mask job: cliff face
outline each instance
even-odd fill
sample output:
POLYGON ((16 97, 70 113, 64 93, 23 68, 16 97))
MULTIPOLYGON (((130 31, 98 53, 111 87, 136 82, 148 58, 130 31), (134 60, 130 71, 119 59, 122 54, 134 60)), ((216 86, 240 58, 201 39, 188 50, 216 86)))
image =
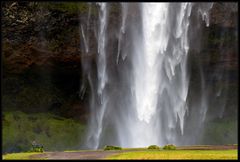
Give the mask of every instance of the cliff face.
POLYGON ((205 77, 206 88, 208 89, 209 96, 212 96, 208 99, 209 107, 209 120, 213 118, 217 118, 228 117, 236 119, 237 109, 237 105, 238 74, 238 15, 237 3, 215 3, 210 13, 210 26, 203 28, 202 33, 202 43, 200 55, 198 56, 201 61, 203 73, 205 77))
POLYGON ((192 112, 199 111, 198 109, 207 105, 206 117, 203 131, 201 135, 201 144, 216 144, 237 143, 237 133, 238 87, 238 15, 237 3, 215 3, 209 13, 210 25, 207 27, 205 23, 200 24, 199 29, 195 23, 191 24, 196 26, 190 33, 192 37, 190 44, 189 59, 190 79, 189 96, 190 100, 189 105, 201 105, 199 106, 193 106, 192 112), (202 97, 202 99, 198 98, 202 97))
POLYGON ((79 22, 77 14, 66 14, 62 11, 51 11, 47 10, 43 4, 32 3, 34 2, 23 4, 15 2, 13 3, 6 3, 3 9, 3 55, 4 61, 7 65, 5 70, 11 73, 20 73, 34 65, 38 65, 41 66, 45 65, 54 66, 55 63, 67 64, 74 67, 79 66, 80 60, 79 46, 80 42, 79 37, 79 22))
POLYGON ((17 109, 29 112, 39 112, 52 111, 68 117, 72 117, 72 110, 67 110, 70 105, 77 113, 82 114, 85 101, 78 100, 79 83, 81 75, 81 59, 87 59, 91 60, 94 57, 81 57, 79 30, 79 13, 74 10, 68 13, 60 6, 56 9, 47 3, 27 2, 23 3, 13 2, 5 2, 3 5, 2 29, 3 47, 2 53, 3 65, 3 106, 5 110, 17 109))
MULTIPOLYGON (((85 60, 94 64, 96 54, 93 52, 87 56, 83 55, 84 49, 79 45, 82 42, 80 25, 88 15, 88 5, 85 3, 78 3, 78 5, 71 3, 51 3, 29 2, 4 2, 2 10, 2 41, 3 47, 2 51, 3 67, 3 109, 7 110, 14 109, 21 109, 28 112, 48 111, 52 111, 68 117, 75 117, 79 118, 79 114, 82 114, 81 119, 87 119, 86 113, 88 110, 86 105, 88 101, 88 88, 82 100, 80 98, 80 84, 82 81, 82 70, 81 61, 85 60)), ((236 87, 238 80, 237 72, 238 68, 237 34, 237 17, 238 11, 236 3, 215 3, 210 13, 210 27, 202 27, 201 47, 201 51, 196 51, 192 50, 192 57, 200 62, 206 79, 208 85, 214 85, 214 83, 223 84, 222 80, 218 78, 212 78, 211 73, 222 73, 226 74, 225 81, 227 81, 227 85, 235 85, 226 87, 235 89, 236 87)), ((119 9, 116 4, 111 13, 111 17, 113 18, 119 15, 119 9)), ((97 6, 92 6, 91 19, 97 19, 97 6)), ((91 41, 89 45, 92 51, 96 51, 96 41, 91 41)), ((197 77, 194 77, 194 67, 192 67, 192 75, 191 80, 197 84, 197 77)), ((235 114, 235 106, 224 114, 235 114)), ((94 23, 90 21, 90 30, 93 30, 94 23)), ((115 21, 110 21, 114 27, 115 21)), ((215 112, 215 107, 210 110, 215 112)), ((232 100, 228 102, 234 103, 232 100)), ((216 93, 214 91, 209 93, 216 93)))

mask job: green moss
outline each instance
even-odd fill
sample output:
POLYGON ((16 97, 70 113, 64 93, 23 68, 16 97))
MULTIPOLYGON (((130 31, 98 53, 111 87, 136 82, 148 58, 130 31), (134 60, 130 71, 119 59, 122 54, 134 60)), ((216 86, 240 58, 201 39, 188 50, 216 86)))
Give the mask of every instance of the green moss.
POLYGON ((71 149, 75 149, 79 148, 80 142, 84 132, 85 126, 78 122, 68 119, 62 118, 61 120, 57 118, 54 115, 50 114, 41 113, 37 114, 26 114, 19 111, 12 112, 3 112, 3 152, 12 152, 29 151, 31 148, 31 142, 34 140, 43 145, 45 151, 58 150, 71 149))
POLYGON ((162 148, 165 150, 176 150, 176 146, 172 144, 167 144, 169 145, 166 145, 162 148))
POLYGON ((108 146, 108 145, 104 147, 104 150, 122 150, 122 148, 118 146, 108 146))
POLYGON ((88 4, 83 2, 50 2, 52 3, 46 2, 48 3, 40 3, 41 6, 49 10, 53 10, 65 12, 72 13, 77 13, 84 12, 88 11, 88 4))
POLYGON ((156 150, 160 150, 160 147, 156 145, 151 145, 147 148, 149 149, 153 150, 152 149, 156 150))
POLYGON ((214 121, 210 121, 205 124, 206 126, 204 130, 203 138, 202 139, 202 143, 211 144, 213 145, 218 144, 233 144, 237 143, 238 136, 237 135, 237 121, 238 120, 229 118, 230 119, 215 119, 214 121))

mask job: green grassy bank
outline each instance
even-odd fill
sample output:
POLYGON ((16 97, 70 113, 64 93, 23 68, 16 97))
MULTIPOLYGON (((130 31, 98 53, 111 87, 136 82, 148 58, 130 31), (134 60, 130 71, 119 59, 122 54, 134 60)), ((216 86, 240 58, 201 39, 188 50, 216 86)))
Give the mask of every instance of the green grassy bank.
MULTIPOLYGON (((30 159, 30 156, 35 155, 40 153, 10 153, 12 154, 7 154, 2 156, 2 159, 5 160, 21 160, 19 159, 24 160, 30 159)), ((37 159, 40 160, 42 159, 37 159)))
POLYGON ((78 122, 71 119, 62 118, 51 114, 41 113, 28 114, 18 111, 14 111, 10 112, 3 112, 2 121, 2 145, 3 153, 10 152, 23 152, 31 150, 31 144, 34 140, 39 143, 43 145, 45 151, 59 151, 75 149, 79 149, 84 132, 85 126, 78 122))

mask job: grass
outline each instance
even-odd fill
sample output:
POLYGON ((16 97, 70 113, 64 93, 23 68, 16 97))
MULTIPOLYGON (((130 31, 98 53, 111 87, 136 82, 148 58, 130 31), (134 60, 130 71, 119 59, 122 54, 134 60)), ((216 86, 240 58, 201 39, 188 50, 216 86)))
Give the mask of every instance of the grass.
POLYGON ((3 124, 2 131, 3 139, 2 137, 3 145, 3 151, 8 153, 13 152, 25 152, 31 150, 31 142, 34 140, 39 143, 43 145, 45 151, 56 151, 71 150, 75 150, 79 147, 79 143, 84 133, 85 126, 82 124, 73 120, 59 117, 51 114, 44 113, 32 114, 27 114, 19 111, 13 112, 3 112, 3 119, 2 117, 3 124))
POLYGON ((167 150, 155 151, 149 150, 151 151, 142 151, 128 152, 116 154, 108 157, 105 159, 112 159, 116 160, 125 159, 169 159, 197 159, 201 160, 210 159, 237 159, 237 150, 167 150))
POLYGON ((2 156, 2 159, 5 160, 11 160, 9 159, 14 160, 19 160, 22 159, 20 160, 27 159, 32 159, 30 157, 31 155, 42 154, 40 153, 10 153, 12 154, 7 154, 2 156))

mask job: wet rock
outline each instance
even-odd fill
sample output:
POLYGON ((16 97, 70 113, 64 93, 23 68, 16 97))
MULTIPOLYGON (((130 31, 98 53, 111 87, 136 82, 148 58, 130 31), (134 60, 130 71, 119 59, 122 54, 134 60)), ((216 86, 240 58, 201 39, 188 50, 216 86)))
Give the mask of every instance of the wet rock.
POLYGON ((221 25, 223 27, 229 27, 236 28, 237 24, 238 16, 238 12, 237 3, 214 3, 213 7, 210 12, 210 24, 221 25))

